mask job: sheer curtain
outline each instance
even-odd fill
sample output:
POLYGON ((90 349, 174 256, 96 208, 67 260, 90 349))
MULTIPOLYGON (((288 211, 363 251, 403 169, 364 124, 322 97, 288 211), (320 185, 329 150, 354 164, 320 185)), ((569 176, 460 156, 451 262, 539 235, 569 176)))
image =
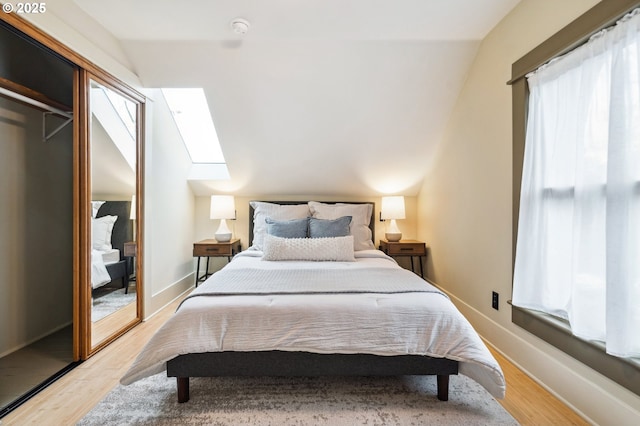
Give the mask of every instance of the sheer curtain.
POLYGON ((528 77, 530 92, 514 279, 513 305, 542 311, 568 320, 574 334, 582 339, 605 341, 608 354, 624 357, 640 357, 640 10, 636 10, 610 29, 598 33, 586 44, 542 67, 528 77))

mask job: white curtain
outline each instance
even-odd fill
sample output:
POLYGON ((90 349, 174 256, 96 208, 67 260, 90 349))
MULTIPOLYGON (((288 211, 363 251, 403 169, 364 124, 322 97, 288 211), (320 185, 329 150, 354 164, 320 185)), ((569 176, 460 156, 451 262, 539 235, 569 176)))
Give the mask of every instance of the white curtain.
POLYGON ((595 35, 588 43, 542 67, 527 77, 530 91, 514 278, 513 304, 559 316, 569 321, 573 333, 582 339, 604 341, 609 354, 624 357, 640 357, 640 11, 636 10, 611 28, 595 35))

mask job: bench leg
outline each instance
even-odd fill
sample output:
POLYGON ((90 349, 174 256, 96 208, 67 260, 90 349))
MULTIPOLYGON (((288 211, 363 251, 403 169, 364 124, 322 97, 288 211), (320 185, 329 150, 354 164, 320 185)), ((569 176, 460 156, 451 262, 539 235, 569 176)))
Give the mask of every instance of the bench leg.
POLYGON ((178 403, 183 403, 189 401, 189 377, 177 377, 177 389, 178 403))
POLYGON ((442 401, 448 401, 449 381, 449 375, 437 375, 437 398, 442 401))

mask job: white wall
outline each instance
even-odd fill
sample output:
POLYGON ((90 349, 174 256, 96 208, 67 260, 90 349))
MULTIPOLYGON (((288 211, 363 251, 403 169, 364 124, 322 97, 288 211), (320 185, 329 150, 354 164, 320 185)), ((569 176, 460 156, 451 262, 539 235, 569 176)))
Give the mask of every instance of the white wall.
MULTIPOLYGON (((126 56, 122 51, 119 42, 99 26, 89 31, 91 40, 61 20, 52 11, 47 13, 37 14, 22 14, 21 18, 26 19, 52 37, 93 63, 130 85, 139 88, 141 83, 137 75, 129 68, 126 56)), ((75 24, 83 27, 91 26, 91 22, 86 22, 87 18, 84 14, 81 19, 86 20, 75 24)))
POLYGON ((191 161, 178 132, 170 112, 160 90, 145 90, 148 97, 146 108, 147 118, 145 165, 145 206, 144 253, 145 259, 144 282, 145 317, 151 315, 192 285, 193 264, 192 247, 194 240, 194 196, 187 182, 191 161))
POLYGON ((42 112, 7 99, 0 96, 0 353, 1 357, 72 323, 73 282, 73 200, 72 127, 68 126, 46 143, 42 139, 42 112))
POLYGON ((511 240, 512 183, 511 88, 505 83, 511 78, 511 64, 594 5, 597 0, 523 0, 482 42, 447 128, 441 148, 426 178, 418 198, 418 235, 431 245, 429 276, 450 293, 460 308, 480 333, 508 357, 592 421, 601 424, 640 424, 640 398, 511 323, 511 310, 505 302, 511 298, 512 245, 511 240), (491 308, 491 291, 500 292, 501 304, 499 312, 491 308))

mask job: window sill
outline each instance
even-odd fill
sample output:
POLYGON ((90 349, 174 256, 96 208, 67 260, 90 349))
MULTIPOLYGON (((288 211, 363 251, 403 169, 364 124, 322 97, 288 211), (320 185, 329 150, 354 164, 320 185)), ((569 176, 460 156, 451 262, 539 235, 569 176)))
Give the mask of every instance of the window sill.
POLYGON ((605 352, 604 345, 597 342, 583 340, 573 335, 566 323, 549 315, 536 311, 512 306, 512 322, 595 370, 634 393, 640 396, 640 360, 620 358, 609 355, 605 352))

